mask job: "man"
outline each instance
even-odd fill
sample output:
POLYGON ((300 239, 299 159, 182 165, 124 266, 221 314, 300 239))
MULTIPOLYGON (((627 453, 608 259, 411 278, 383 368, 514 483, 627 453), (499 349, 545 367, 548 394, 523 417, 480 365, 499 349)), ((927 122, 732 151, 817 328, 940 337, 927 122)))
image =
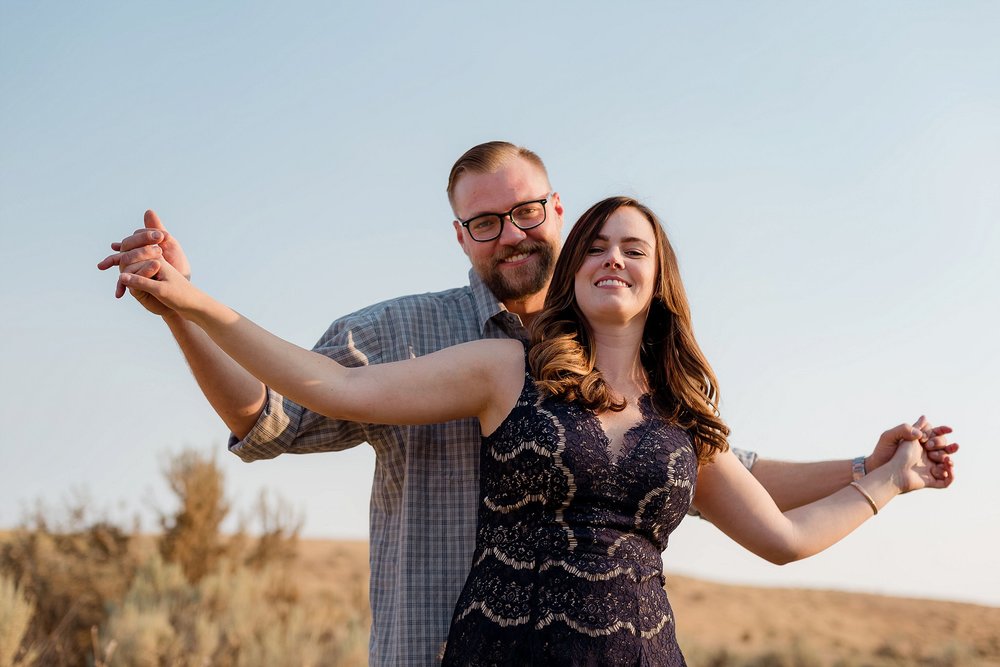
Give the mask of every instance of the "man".
MULTIPOLYGON (((183 321, 148 295, 137 291, 135 295, 149 311, 161 315, 179 343, 203 392, 233 433, 229 448, 247 462, 282 454, 341 450, 368 441, 377 453, 370 517, 372 630, 370 665, 431 665, 447 635, 452 610, 469 568, 474 544, 478 487, 479 428, 474 419, 412 428, 362 424, 327 419, 291 403, 257 381, 222 352, 198 328, 183 321)), ((480 338, 526 338, 525 328, 541 308, 560 246, 564 212, 560 196, 552 190, 544 165, 534 153, 504 142, 492 142, 471 148, 453 167, 447 185, 457 239, 472 265, 468 286, 437 293, 405 297, 371 306, 334 322, 314 349, 348 365, 380 363, 426 354, 441 348, 480 338)), ((756 460, 755 454, 744 453, 742 459, 784 509, 830 494, 853 480, 850 460, 798 465, 756 460)), ((119 265, 123 271, 144 273, 147 259, 163 258, 187 276, 191 272, 180 245, 166 232, 153 212, 147 212, 145 228, 112 247, 119 252, 98 265, 102 268, 119 265)), ((862 461, 870 470, 890 459, 898 437, 892 431, 885 433, 866 462, 860 456, 852 473, 863 474, 862 461)), ((928 447, 942 464, 953 446, 929 427, 928 447)))

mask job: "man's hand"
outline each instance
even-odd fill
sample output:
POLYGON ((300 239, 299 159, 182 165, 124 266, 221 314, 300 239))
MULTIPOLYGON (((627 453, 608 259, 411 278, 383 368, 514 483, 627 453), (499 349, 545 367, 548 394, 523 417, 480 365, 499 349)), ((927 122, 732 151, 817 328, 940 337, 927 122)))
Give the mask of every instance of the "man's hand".
POLYGON ((930 466, 930 474, 937 480, 950 482, 953 477, 953 469, 950 455, 958 451, 959 445, 955 443, 949 443, 947 437, 953 430, 947 426, 934 427, 922 416, 914 425, 902 424, 883 433, 870 456, 865 459, 865 470, 869 473, 891 460, 901 442, 913 439, 912 432, 914 428, 920 431, 919 441, 926 453, 926 457, 930 466))
MULTIPOLYGON (((190 265, 179 242, 167 232, 162 223, 153 210, 146 210, 144 217, 144 226, 119 242, 111 244, 114 254, 108 256, 97 265, 100 270, 105 270, 117 265, 121 273, 132 273, 148 278, 153 278, 159 265, 157 260, 166 262, 185 278, 190 279, 191 272, 190 265)), ((160 316, 170 313, 171 309, 146 291, 130 289, 130 293, 149 311, 160 316)), ((120 280, 116 285, 115 298, 121 298, 126 290, 120 280)))

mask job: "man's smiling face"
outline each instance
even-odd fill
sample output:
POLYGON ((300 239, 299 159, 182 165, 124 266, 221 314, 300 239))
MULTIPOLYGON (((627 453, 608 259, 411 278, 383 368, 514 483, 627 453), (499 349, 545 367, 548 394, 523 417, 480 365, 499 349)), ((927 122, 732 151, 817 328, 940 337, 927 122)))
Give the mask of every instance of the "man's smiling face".
MULTIPOLYGON (((476 242, 457 220, 454 224, 458 240, 477 273, 500 301, 518 313, 521 308, 511 308, 513 302, 542 301, 561 245, 563 209, 557 193, 548 197, 545 222, 531 229, 521 230, 506 217, 500 237, 491 241, 476 242)), ((461 221, 486 213, 503 213, 524 202, 546 198, 550 191, 549 181, 542 170, 521 157, 513 157, 493 173, 463 173, 455 185, 454 193, 455 213, 461 221)))

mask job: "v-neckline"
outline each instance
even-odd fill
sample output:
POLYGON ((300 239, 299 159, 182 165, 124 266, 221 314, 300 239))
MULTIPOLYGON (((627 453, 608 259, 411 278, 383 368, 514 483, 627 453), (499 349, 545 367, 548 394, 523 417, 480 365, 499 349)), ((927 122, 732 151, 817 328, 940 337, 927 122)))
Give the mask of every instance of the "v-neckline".
POLYGON ((617 466, 635 451, 644 439, 647 432, 652 423, 651 416, 648 409, 649 393, 641 395, 636 402, 641 418, 626 429, 621 436, 620 446, 616 449, 597 413, 592 410, 588 411, 593 419, 602 442, 602 450, 611 466, 617 466), (643 430, 641 434, 637 436, 632 435, 639 430, 643 430))

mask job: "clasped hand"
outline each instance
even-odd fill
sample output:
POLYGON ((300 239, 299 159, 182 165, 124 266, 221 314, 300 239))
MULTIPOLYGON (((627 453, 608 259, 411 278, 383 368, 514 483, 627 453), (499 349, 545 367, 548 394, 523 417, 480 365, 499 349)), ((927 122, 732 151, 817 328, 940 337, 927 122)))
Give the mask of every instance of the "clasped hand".
POLYGON ((880 437, 871 455, 866 457, 865 466, 868 473, 888 463, 894 466, 894 478, 901 493, 926 487, 933 488, 947 488, 954 480, 954 464, 950 456, 959 450, 959 445, 948 441, 948 436, 953 430, 948 426, 934 426, 922 415, 913 425, 902 424, 886 431, 880 437))
POLYGON ((157 287, 150 283, 190 280, 191 267, 181 245, 165 228, 155 212, 147 210, 144 216, 144 227, 136 230, 121 241, 112 243, 111 247, 115 252, 105 258, 97 265, 100 270, 106 270, 114 266, 119 266, 120 276, 116 284, 115 297, 120 299, 127 289, 137 301, 153 314, 164 316, 180 310, 176 301, 172 302, 166 296, 170 294, 176 295, 178 284, 157 287), (162 301, 159 295, 165 296, 162 301))

